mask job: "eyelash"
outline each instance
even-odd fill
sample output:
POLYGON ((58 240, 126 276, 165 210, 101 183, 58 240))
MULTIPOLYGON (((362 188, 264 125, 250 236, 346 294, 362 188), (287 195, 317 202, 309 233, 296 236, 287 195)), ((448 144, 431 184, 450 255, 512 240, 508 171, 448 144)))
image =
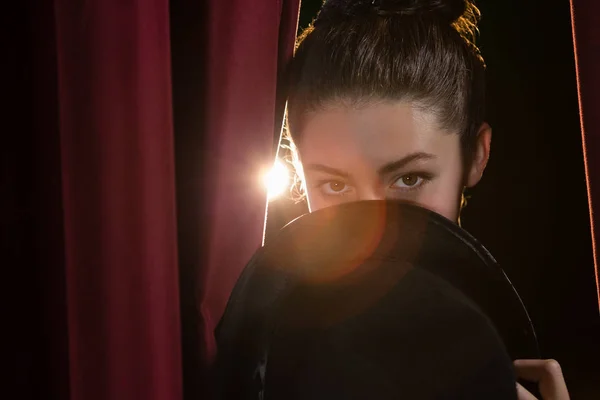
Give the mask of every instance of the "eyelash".
MULTIPOLYGON (((396 177, 392 182, 390 186, 391 189, 404 192, 408 192, 420 189, 424 185, 431 181, 434 177, 432 174, 424 172, 411 172, 396 177), (407 187, 403 188, 397 187, 393 187, 393 185, 403 178, 408 176, 416 176, 417 178, 422 180, 419 184, 412 187, 407 187)), ((336 197, 341 197, 346 195, 351 191, 344 191, 337 193, 325 193, 323 187, 328 184, 337 183, 343 184, 345 188, 349 186, 347 183, 341 180, 321 180, 317 186, 325 196, 336 197)))
POLYGON ((390 186, 394 190, 398 190, 402 191, 407 192, 420 189, 424 185, 431 181, 433 179, 433 175, 429 173, 423 172, 412 172, 405 174, 401 175, 395 178, 390 186), (394 187, 392 186, 403 178, 408 176, 414 176, 422 180, 420 183, 411 187, 407 187, 403 188, 394 187))
POLYGON ((319 188, 321 192, 324 196, 335 197, 341 197, 346 195, 350 192, 348 191, 336 193, 326 193, 324 189, 325 185, 334 183, 338 183, 343 184, 345 188, 348 187, 347 183, 341 180, 323 180, 318 183, 317 187, 319 188))

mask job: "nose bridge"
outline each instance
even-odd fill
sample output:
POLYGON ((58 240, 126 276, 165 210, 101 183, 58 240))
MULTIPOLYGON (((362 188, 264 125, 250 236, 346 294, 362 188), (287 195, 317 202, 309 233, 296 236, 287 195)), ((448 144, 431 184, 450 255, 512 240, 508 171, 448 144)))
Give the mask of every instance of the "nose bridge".
POLYGON ((357 194, 357 200, 384 200, 386 196, 386 192, 382 181, 372 160, 363 158, 355 162, 355 182, 357 194))
POLYGON ((382 184, 378 179, 375 183, 358 188, 358 200, 383 200, 386 198, 386 194, 382 184))

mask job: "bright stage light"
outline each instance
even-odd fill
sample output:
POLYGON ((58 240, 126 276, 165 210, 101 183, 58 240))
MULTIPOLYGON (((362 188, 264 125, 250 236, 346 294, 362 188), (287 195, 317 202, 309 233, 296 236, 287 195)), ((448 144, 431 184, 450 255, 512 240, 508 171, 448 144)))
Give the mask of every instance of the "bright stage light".
POLYGON ((290 174, 288 169, 281 161, 277 160, 274 164, 271 170, 265 175, 263 179, 263 183, 266 189, 267 189, 268 199, 271 200, 282 194, 285 190, 289 188, 290 182, 290 174))

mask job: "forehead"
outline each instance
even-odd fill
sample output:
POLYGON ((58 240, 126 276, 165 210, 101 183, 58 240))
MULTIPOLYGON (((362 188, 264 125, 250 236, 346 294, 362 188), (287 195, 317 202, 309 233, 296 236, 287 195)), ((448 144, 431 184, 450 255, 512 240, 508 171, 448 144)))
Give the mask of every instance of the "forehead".
POLYGON ((382 164, 414 152, 422 151, 434 154, 440 159, 453 158, 458 150, 458 136, 440 126, 434 114, 407 102, 373 104, 362 108, 340 107, 332 107, 314 113, 308 117, 298 144, 303 163, 321 163, 334 164, 340 167, 349 167, 360 158, 376 164, 382 164))

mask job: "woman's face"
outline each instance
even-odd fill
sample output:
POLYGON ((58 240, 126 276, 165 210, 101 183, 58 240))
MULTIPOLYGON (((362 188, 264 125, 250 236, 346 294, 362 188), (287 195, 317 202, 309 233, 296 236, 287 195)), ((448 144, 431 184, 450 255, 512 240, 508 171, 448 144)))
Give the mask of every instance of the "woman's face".
POLYGON ((457 221, 463 185, 472 186, 479 180, 488 157, 491 131, 486 123, 480 132, 474 163, 467 175, 467 181, 463 182, 463 170, 459 135, 441 128, 437 122, 435 115, 404 102, 374 104, 359 109, 346 107, 334 107, 312 114, 307 120, 298 144, 305 180, 310 211, 346 202, 361 200, 399 199, 410 201, 438 213, 453 221, 457 221))

